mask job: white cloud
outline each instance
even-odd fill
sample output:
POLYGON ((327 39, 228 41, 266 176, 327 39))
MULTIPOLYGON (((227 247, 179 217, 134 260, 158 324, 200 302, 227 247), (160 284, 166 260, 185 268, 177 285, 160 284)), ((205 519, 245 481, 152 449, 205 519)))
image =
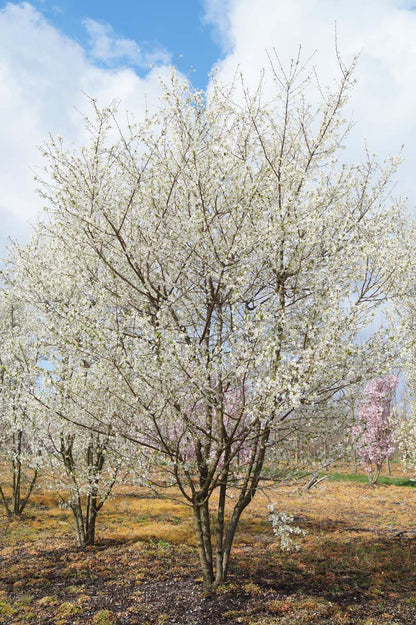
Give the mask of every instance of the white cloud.
POLYGON ((56 29, 36 10, 28 3, 18 4, 9 3, 0 12, 0 144, 3 148, 0 152, 0 220, 1 226, 0 243, 9 235, 22 238, 27 237, 27 220, 34 222, 42 202, 35 193, 34 170, 41 167, 42 159, 36 146, 45 142, 51 132, 75 143, 81 142, 84 130, 82 116, 78 111, 88 112, 89 106, 85 93, 95 98, 104 105, 115 99, 121 102, 120 108, 129 110, 138 117, 143 114, 146 104, 156 101, 160 92, 158 76, 170 70, 161 67, 157 70, 150 70, 142 79, 130 68, 104 68, 96 66, 82 47, 56 29))
POLYGON ((169 63, 171 59, 167 51, 159 47, 155 49, 148 51, 143 50, 134 40, 122 38, 118 38, 109 24, 104 24, 89 18, 84 20, 84 25, 90 37, 90 54, 95 59, 107 63, 123 60, 138 67, 149 68, 151 64, 169 63))
POLYGON ((402 194, 409 196, 411 208, 416 207, 416 191, 414 182, 416 161, 416 11, 411 9, 416 3, 403 0, 265 0, 206 0, 206 19, 215 25, 225 55, 218 65, 218 71, 225 79, 230 79, 238 63, 250 85, 257 82, 260 68, 267 64, 266 50, 275 47, 284 66, 297 54, 298 46, 302 44, 303 58, 307 58, 316 50, 313 62, 317 67, 323 83, 328 84, 337 71, 335 48, 335 25, 342 58, 349 63, 356 54, 360 54, 357 70, 358 83, 351 99, 349 111, 357 122, 350 139, 350 153, 356 157, 366 137, 370 149, 383 156, 398 153, 403 143, 405 162, 401 169, 399 189, 402 194))

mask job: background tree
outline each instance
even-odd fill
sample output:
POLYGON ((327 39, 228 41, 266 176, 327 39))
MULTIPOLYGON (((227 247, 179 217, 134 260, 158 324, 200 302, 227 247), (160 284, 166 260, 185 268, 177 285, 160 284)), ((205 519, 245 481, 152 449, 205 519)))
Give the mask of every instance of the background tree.
POLYGON ((279 442, 270 446, 266 458, 265 470, 269 477, 281 479, 285 476, 290 479, 298 479, 301 473, 308 481, 306 487, 311 487, 329 467, 333 467, 339 463, 349 463, 353 458, 353 454, 351 442, 351 430, 354 424, 353 417, 348 399, 350 393, 357 393, 357 388, 353 386, 348 388, 322 403, 316 402, 312 405, 305 405, 292 414, 289 422, 284 422, 272 436, 279 442))
POLYGON ((358 414, 358 423, 352 428, 358 455, 365 467, 368 474, 370 484, 376 483, 384 461, 391 457, 395 451, 394 436, 394 430, 397 425, 394 418, 392 405, 398 384, 398 376, 394 375, 387 376, 370 381, 364 389, 364 400, 360 406, 358 414))
MULTIPOLYGON (((416 361, 416 309, 415 286, 416 282, 415 267, 411 264, 405 277, 406 287, 403 295, 396 303, 396 313, 401 322, 401 348, 405 385, 405 391, 402 395, 399 408, 400 416, 398 420, 394 438, 398 448, 405 468, 414 474, 416 466, 416 413, 415 409, 416 375, 415 365, 416 361)), ((415 232, 411 231, 410 236, 415 240, 415 232)))
POLYGON ((37 407, 30 394, 36 383, 36 366, 39 355, 34 327, 29 323, 28 312, 16 296, 13 287, 0 289, 0 461, 4 470, 3 475, 10 479, 11 497, 7 496, 5 485, 0 484, 0 497, 8 516, 19 517, 24 511, 37 480, 41 459, 40 455, 41 451, 38 430, 37 407))
POLYGON ((125 439, 116 436, 111 425, 111 417, 114 403, 104 381, 91 364, 84 362, 81 367, 67 358, 65 362, 57 364, 54 360, 50 359, 54 364, 52 371, 45 372, 42 388, 36 395, 37 402, 43 408, 42 441, 44 449, 44 472, 52 488, 57 492, 62 504, 70 509, 73 516, 76 539, 80 547, 94 545, 96 537, 96 525, 98 514, 111 494, 114 486, 124 481, 126 473, 130 467, 135 468, 132 454, 128 463, 126 459, 128 454, 125 439), (106 432, 94 430, 94 422, 106 421, 106 432))
MULTIPOLYGON (((37 246, 57 253, 46 253, 44 262, 32 263, 32 247, 20 253, 18 263, 24 291, 52 326, 55 318, 70 318, 65 327, 65 342, 96 361, 105 363, 109 382, 120 407, 111 416, 111 426, 132 442, 163 457, 164 483, 174 482, 192 507, 205 591, 212 592, 227 576, 233 539, 242 513, 256 493, 269 446, 282 443, 279 431, 298 427, 296 411, 324 402, 384 366, 394 348, 384 328, 359 341, 357 337, 389 295, 394 293, 408 256, 402 246, 406 226, 401 205, 390 197, 390 178, 397 163, 378 164, 369 154, 360 165, 343 165, 337 156, 347 129, 341 114, 351 85, 351 69, 341 65, 341 78, 332 90, 320 91, 320 103, 307 103, 306 87, 311 81, 297 59, 287 72, 273 63, 264 77, 274 89, 267 100, 262 83, 251 93, 238 78, 229 86, 214 80, 209 95, 194 90, 174 74, 165 91, 159 111, 114 140, 117 117, 112 109, 96 110, 94 119, 86 122, 92 140, 79 152, 66 151, 61 142, 53 141, 44 149, 53 183, 43 186, 49 221, 38 229, 37 246), (57 288, 53 303, 41 293, 50 276, 64 292, 72 284, 85 284, 92 306, 73 298, 70 309, 57 288)), ((93 427, 102 434, 107 433, 106 417, 102 414, 93 427)))
MULTIPOLYGON (((43 237, 33 237, 28 263, 20 275, 19 297, 32 305, 37 312, 36 319, 37 342, 42 345, 42 359, 37 368, 38 384, 31 390, 30 397, 38 412, 38 437, 43 449, 43 464, 45 479, 50 487, 57 492, 62 505, 70 509, 73 516, 76 539, 79 546, 86 547, 95 543, 97 517, 115 485, 123 481, 128 471, 131 476, 139 474, 143 482, 147 469, 142 455, 122 437, 112 423, 115 415, 128 410, 124 402, 121 406, 111 378, 114 369, 106 367, 106 361, 95 357, 90 337, 103 342, 110 337, 106 331, 106 316, 110 317, 110 304, 105 303, 105 310, 98 310, 98 304, 91 288, 91 277, 85 281, 71 273, 71 279, 64 282, 57 271, 42 271, 58 262, 66 262, 66 269, 72 271, 70 258, 63 259, 59 239, 48 240, 47 246, 43 237), (93 326, 88 325, 93 318, 93 326)), ((110 351, 110 343, 105 346, 110 351)), ((22 260, 25 253, 21 250, 22 260)))
POLYGON ((395 442, 400 452, 400 457, 406 470, 408 470, 412 475, 416 475, 416 420, 413 409, 410 413, 403 413, 398 423, 398 426, 395 432, 395 442))

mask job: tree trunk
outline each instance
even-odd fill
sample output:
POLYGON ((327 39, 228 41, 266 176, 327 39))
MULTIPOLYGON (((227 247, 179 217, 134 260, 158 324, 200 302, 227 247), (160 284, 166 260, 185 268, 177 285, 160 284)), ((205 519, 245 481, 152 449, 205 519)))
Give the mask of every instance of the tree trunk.
POLYGON ((96 521, 98 512, 97 503, 97 497, 96 493, 92 494, 88 494, 87 499, 86 528, 85 526, 85 542, 84 546, 91 546, 95 544, 95 535, 96 521))
POLYGON ((199 556, 202 572, 204 593, 214 594, 221 583, 226 581, 229 569, 231 552, 237 527, 242 513, 252 500, 256 492, 264 462, 266 445, 271 431, 267 430, 260 438, 258 446, 254 452, 237 501, 234 507, 229 522, 225 523, 225 506, 227 490, 229 486, 229 473, 226 467, 221 476, 217 514, 216 549, 214 570, 213 553, 210 526, 210 514, 207 500, 200 502, 195 498, 193 502, 193 509, 199 556))
POLYGON ((357 453, 355 449, 354 449, 353 453, 354 461, 354 473, 357 474, 358 472, 358 466, 357 453))
POLYGON ((218 506, 218 518, 217 537, 216 560, 216 578, 219 584, 224 578, 224 563, 223 559, 224 547, 225 512, 226 494, 226 477, 220 487, 219 501, 218 506))
POLYGON ((71 499, 70 506, 73 514, 74 524, 75 533, 78 546, 82 547, 86 547, 86 536, 85 532, 84 519, 82 509, 82 504, 80 496, 76 493, 72 492, 71 495, 71 499))
POLYGON ((204 530, 200 506, 196 503, 194 503, 193 508, 195 529, 197 541, 199 558, 202 571, 203 583, 203 591, 207 593, 212 593, 212 586, 214 579, 212 557, 212 549, 211 552, 211 559, 207 552, 205 535, 206 537, 206 530, 204 530))
POLYGON ((0 496, 1 498, 6 511, 7 516, 9 517, 13 516, 12 510, 10 508, 6 498, 4 494, 4 492, 1 486, 0 487, 0 496))
POLYGON ((74 520, 74 527, 78 546, 84 548, 95 544, 95 540, 96 522, 98 513, 100 506, 97 501, 97 493, 89 493, 87 497, 85 514, 84 515, 82 499, 79 493, 76 485, 71 487, 71 494, 70 507, 72 511, 74 520))
POLYGON ((15 517, 20 516, 21 512, 20 506, 21 488, 21 457, 22 435, 22 431, 18 429, 17 433, 13 433, 13 445, 14 449, 13 466, 13 487, 12 494, 13 500, 12 504, 13 510, 13 514, 15 517))
POLYGON ((368 473, 369 482, 371 486, 374 486, 379 478, 382 467, 382 464, 380 464, 375 466, 375 470, 373 472, 372 465, 370 465, 368 473))

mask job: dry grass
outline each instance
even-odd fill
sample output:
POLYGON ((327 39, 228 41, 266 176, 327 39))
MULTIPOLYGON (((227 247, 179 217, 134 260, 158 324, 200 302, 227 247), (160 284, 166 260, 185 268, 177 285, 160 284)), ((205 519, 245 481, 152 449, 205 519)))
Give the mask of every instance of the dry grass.
POLYGON ((223 624, 284 625, 318 623, 340 625, 414 625, 416 621, 416 490, 404 487, 326 481, 309 493, 289 486, 267 487, 259 494, 243 517, 236 541, 230 581, 220 589, 219 596, 208 605, 200 594, 199 571, 190 509, 186 505, 155 497, 147 491, 131 487, 121 487, 100 513, 97 530, 98 546, 83 551, 76 548, 72 534, 72 521, 69 511, 59 508, 57 498, 49 492, 37 491, 23 518, 13 522, 0 515, 0 624, 103 625, 197 624, 212 625, 223 624), (278 510, 293 513, 298 524, 309 533, 301 541, 301 551, 285 554, 276 546, 268 518, 267 505, 272 502, 278 510))

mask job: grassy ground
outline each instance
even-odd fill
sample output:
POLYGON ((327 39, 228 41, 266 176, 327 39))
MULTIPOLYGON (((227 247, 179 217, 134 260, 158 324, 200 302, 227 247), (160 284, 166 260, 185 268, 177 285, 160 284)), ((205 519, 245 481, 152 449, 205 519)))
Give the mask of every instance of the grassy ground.
MULTIPOLYGON (((368 479, 367 475, 360 473, 354 473, 337 472, 329 474, 329 479, 336 481, 350 482, 366 484, 368 483, 368 479)), ((416 480, 411 478, 403 477, 391 477, 383 475, 378 478, 378 484, 382 484, 400 486, 405 486, 413 488, 416 488, 416 480)))
POLYGON ((336 476, 307 493, 290 487, 270 487, 253 502, 243 518, 236 542, 230 579, 214 599, 203 597, 190 513, 186 506, 153 497, 144 491, 127 487, 120 489, 99 515, 98 546, 84 550, 77 549, 74 543, 69 512, 60 508, 51 494, 38 492, 21 521, 10 521, 0 515, 0 623, 6 625, 40 624, 117 625, 233 625, 239 623, 257 625, 333 624, 337 625, 416 624, 416 492, 405 486, 381 484, 372 488, 361 482, 338 481, 336 476), (280 551, 271 532, 267 508, 269 502, 275 503, 277 509, 295 514, 296 524, 308 532, 300 541, 301 551, 288 554, 280 551))

